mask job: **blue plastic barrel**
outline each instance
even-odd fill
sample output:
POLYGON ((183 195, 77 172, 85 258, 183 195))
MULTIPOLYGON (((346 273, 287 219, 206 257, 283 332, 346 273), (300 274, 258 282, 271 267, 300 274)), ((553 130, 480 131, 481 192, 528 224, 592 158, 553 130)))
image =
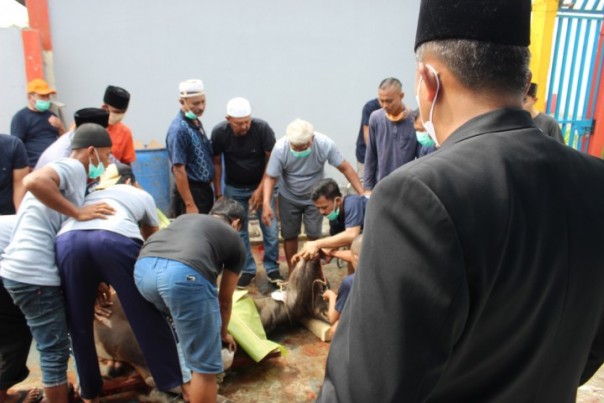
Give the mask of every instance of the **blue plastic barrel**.
POLYGON ((168 214, 170 199, 170 167, 167 149, 163 148, 157 149, 140 149, 136 150, 136 159, 131 165, 137 181, 142 188, 153 196, 157 206, 164 214, 168 214))

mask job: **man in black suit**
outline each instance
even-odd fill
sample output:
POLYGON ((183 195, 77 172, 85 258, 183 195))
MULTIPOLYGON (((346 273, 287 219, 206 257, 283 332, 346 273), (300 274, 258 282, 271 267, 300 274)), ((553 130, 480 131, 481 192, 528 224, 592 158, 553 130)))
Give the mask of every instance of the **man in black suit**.
POLYGON ((417 69, 416 92, 423 124, 440 148, 431 155, 406 164, 378 184, 368 204, 359 270, 330 350, 320 402, 575 402, 577 387, 591 377, 604 361, 604 247, 604 162, 566 147, 541 133, 521 106, 531 78, 529 70, 530 0, 422 0, 416 40, 417 69))

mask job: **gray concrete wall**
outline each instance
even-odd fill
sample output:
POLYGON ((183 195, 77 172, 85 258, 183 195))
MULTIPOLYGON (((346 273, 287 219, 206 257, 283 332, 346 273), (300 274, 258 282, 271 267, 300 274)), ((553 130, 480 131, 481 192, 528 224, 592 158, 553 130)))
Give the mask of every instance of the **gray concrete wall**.
POLYGON ((164 143, 166 130, 178 109, 178 82, 191 78, 201 78, 205 82, 208 104, 202 120, 208 132, 223 119, 226 101, 235 96, 245 96, 252 102, 255 116, 267 120, 280 138, 287 124, 298 117, 311 121, 317 130, 332 137, 350 162, 355 163, 354 151, 363 103, 376 95, 379 82, 385 77, 394 76, 402 80, 408 102, 414 106, 414 64, 413 46, 419 2, 340 0, 267 0, 254 2, 247 0, 215 1, 183 0, 178 1, 108 0, 49 0, 56 85, 67 116, 82 107, 99 105, 106 84, 123 86, 132 93, 131 107, 124 121, 132 128, 135 138, 147 143, 153 138, 164 143))
POLYGON ((26 79, 24 63, 23 45, 19 28, 0 28, 0 129, 0 133, 10 134, 10 123, 13 115, 19 110, 25 106, 27 102, 26 87, 26 79))

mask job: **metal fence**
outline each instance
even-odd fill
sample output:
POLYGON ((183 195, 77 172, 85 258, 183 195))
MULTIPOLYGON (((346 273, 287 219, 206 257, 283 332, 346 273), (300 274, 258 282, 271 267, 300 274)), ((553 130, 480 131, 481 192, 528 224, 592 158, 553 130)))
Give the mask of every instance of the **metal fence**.
POLYGON ((604 15, 604 0, 579 0, 573 3, 562 3, 557 16, 555 29, 551 68, 548 83, 546 113, 553 115, 562 127, 562 132, 568 145, 578 150, 586 152, 589 144, 589 138, 593 131, 594 121, 594 112, 604 57, 602 49, 602 22, 604 15))

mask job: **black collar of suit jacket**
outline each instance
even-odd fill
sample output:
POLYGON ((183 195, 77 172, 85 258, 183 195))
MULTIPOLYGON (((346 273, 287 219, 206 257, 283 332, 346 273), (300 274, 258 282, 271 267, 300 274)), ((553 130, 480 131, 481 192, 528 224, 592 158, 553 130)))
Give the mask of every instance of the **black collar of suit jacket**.
POLYGON ((470 138, 489 133, 501 132, 513 130, 537 128, 536 127, 529 113, 521 109, 508 108, 496 110, 474 117, 455 130, 445 141, 440 148, 445 148, 459 142, 470 138))

